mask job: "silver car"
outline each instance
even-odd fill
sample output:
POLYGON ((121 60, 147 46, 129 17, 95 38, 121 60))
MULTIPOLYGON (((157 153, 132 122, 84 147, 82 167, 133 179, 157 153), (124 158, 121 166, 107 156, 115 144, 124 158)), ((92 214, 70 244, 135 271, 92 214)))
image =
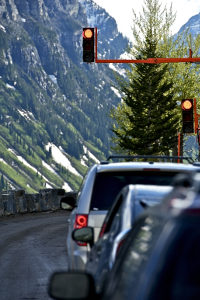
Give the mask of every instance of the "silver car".
POLYGON ((67 246, 67 250, 69 269, 73 270, 84 269, 90 249, 89 244, 76 242, 72 239, 72 233, 75 228, 81 228, 86 226, 90 226, 94 228, 95 242, 97 239, 105 217, 109 208, 111 207, 119 191, 125 186, 129 184, 139 184, 162 185, 170 185, 174 176, 180 173, 194 172, 200 169, 200 168, 189 164, 162 162, 150 162, 118 162, 114 163, 104 162, 99 164, 95 164, 88 172, 79 191, 76 204, 72 201, 72 197, 66 198, 61 203, 61 208, 66 204, 71 205, 73 208, 68 221, 67 246))
POLYGON ((200 295, 200 279, 199 275, 200 265, 200 184, 199 177, 193 178, 189 175, 189 179, 182 180, 183 186, 179 180, 176 184, 170 195, 166 196, 162 204, 146 210, 144 212, 135 223, 133 228, 129 233, 123 245, 101 294, 100 296, 95 292, 94 279, 92 275, 87 272, 74 271, 72 272, 60 272, 54 273, 50 280, 49 289, 49 295, 55 299, 84 299, 119 300, 123 299, 146 300, 155 300, 166 299, 175 300, 179 299, 189 300, 193 299, 198 300, 200 295))
MULTIPOLYGON (((128 233, 134 225, 135 222, 138 217, 146 208, 154 206, 160 203, 164 197, 172 190, 172 186, 142 185, 135 184, 137 185, 130 185, 126 186, 121 190, 105 218, 99 238, 92 248, 89 254, 85 270, 92 275, 95 280, 96 290, 97 294, 101 292, 105 282, 108 279, 109 273, 121 248, 121 247, 125 240, 128 233)), ((72 236, 75 240, 82 241, 86 241, 93 245, 94 238, 93 237, 93 227, 85 227, 80 229, 75 229, 72 236)))

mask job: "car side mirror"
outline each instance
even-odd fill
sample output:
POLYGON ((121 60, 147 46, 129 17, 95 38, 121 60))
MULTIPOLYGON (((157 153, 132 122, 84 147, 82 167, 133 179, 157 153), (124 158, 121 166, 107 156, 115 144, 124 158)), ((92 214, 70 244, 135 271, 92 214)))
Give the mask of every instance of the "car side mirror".
POLYGON ((80 242, 89 243, 89 244, 91 248, 94 244, 94 231, 93 227, 86 226, 88 227, 83 227, 78 229, 74 229, 72 232, 72 239, 77 242, 80 242))
POLYGON ((97 299, 97 296, 95 292, 95 284, 92 275, 79 271, 75 272, 57 272, 53 273, 49 281, 48 290, 48 295, 54 299, 61 299, 66 300, 77 299, 89 299, 97 299))
POLYGON ((77 200, 77 193, 75 192, 70 192, 66 193, 66 196, 61 198, 60 203, 60 208, 66 210, 72 210, 76 207, 77 203, 76 204, 77 200))

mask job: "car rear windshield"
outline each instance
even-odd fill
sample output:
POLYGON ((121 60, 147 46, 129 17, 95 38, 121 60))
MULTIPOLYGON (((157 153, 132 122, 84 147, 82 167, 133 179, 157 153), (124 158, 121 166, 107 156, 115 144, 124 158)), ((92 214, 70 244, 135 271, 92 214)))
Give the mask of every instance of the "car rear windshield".
POLYGON ((129 184, 137 184, 160 185, 171 185, 174 176, 178 174, 178 172, 160 171, 158 170, 154 171, 146 171, 112 172, 107 172, 97 173, 95 180, 92 196, 90 210, 108 210, 111 206, 113 202, 117 195, 123 187, 129 184))

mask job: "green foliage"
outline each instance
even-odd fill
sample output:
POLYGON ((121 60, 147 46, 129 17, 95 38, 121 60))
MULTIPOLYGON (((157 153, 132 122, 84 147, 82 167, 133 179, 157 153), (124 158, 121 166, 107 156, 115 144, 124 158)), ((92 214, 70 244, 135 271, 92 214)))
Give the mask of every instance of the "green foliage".
POLYGON ((3 174, 5 174, 8 179, 15 185, 25 189, 27 192, 32 193, 37 192, 32 188, 30 186, 30 179, 28 178, 26 178, 21 174, 10 166, 6 164, 5 163, 0 161, 0 168, 3 174))
POLYGON ((71 161, 76 170, 83 176, 85 175, 87 171, 87 167, 86 167, 80 163, 80 161, 75 158, 74 159, 72 156, 71 161))
MULTIPOLYGON (((200 94, 199 78, 200 66, 199 64, 181 63, 174 64, 170 64, 169 69, 168 78, 173 81, 174 85, 174 98, 177 100, 181 100, 187 98, 199 98, 200 94)), ((200 45, 200 35, 192 37, 193 36, 186 30, 176 36, 176 39, 172 45, 169 54, 172 57, 189 57, 189 49, 191 49, 193 53, 193 57, 198 57, 199 53, 200 45)))
MULTIPOLYGON (((176 101, 188 97, 192 98, 196 95, 199 95, 199 89, 196 71, 198 67, 194 67, 189 64, 138 64, 131 66, 127 73, 128 81, 122 80, 119 81, 119 89, 123 96, 123 102, 115 109, 111 110, 111 116, 114 120, 113 131, 116 135, 113 139, 116 145, 114 149, 119 152, 123 152, 131 154, 168 154, 170 150, 176 151, 177 137, 177 133, 180 129, 181 121, 181 117, 180 108, 176 101)), ((168 10, 160 4, 159 0, 144 0, 143 14, 137 16, 134 12, 133 27, 133 33, 135 40, 134 44, 130 52, 137 58, 145 59, 155 57, 181 57, 186 55, 186 47, 191 44, 191 36, 185 35, 177 36, 175 40, 171 34, 170 29, 175 19, 175 15, 173 14, 172 7, 168 10)), ((195 55, 200 44, 200 40, 198 36, 195 42, 195 55)))

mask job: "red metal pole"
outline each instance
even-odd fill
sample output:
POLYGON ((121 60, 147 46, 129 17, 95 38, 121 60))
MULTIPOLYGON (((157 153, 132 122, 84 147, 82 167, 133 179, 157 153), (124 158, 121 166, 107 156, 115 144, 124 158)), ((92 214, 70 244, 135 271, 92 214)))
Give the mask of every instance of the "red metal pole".
MULTIPOLYGON (((179 131, 178 136, 178 156, 180 156, 181 150, 181 135, 179 131)), ((180 163, 180 159, 178 159, 178 163, 180 163)))
POLYGON ((127 59, 96 59, 96 63, 143 63, 152 64, 169 63, 174 63, 185 62, 195 63, 200 62, 200 57, 194 58, 190 58, 191 57, 187 58, 150 58, 141 60, 127 59))
POLYGON ((95 62, 97 62, 97 27, 95 27, 95 62))
POLYGON ((95 27, 95 62, 98 63, 145 63, 150 64, 169 63, 177 63, 181 62, 200 63, 200 57, 192 57, 192 51, 193 50, 189 49, 189 57, 179 58, 151 58, 136 60, 138 59, 98 59, 97 56, 97 27, 95 27))
POLYGON ((194 98, 194 119, 195 129, 195 133, 197 133, 198 125, 198 118, 197 111, 196 98, 194 98))

